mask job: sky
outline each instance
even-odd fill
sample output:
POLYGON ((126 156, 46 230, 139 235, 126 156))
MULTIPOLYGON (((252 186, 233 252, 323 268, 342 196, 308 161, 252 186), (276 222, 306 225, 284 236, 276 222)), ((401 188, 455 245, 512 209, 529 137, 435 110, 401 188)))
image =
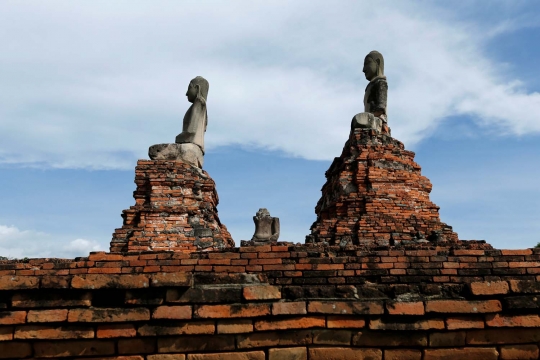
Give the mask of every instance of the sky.
POLYGON ((252 217, 262 206, 281 219, 281 240, 303 243, 315 218, 314 209, 325 181, 324 173, 347 141, 350 119, 361 110, 366 81, 362 71, 364 55, 375 49, 385 56, 385 72, 389 84, 388 117, 393 136, 416 154, 416 160, 433 185, 431 200, 440 206, 441 220, 452 226, 462 240, 485 240, 497 248, 529 248, 540 242, 540 80, 540 3, 533 1, 476 0, 464 2, 432 1, 340 1, 339 6, 330 6, 327 1, 113 1, 4 1, 0 5, 0 257, 83 257, 90 251, 108 250, 112 232, 122 225, 121 211, 133 205, 134 169, 137 159, 145 159, 149 145, 174 141, 189 104, 184 96, 190 79, 200 75, 209 80, 208 110, 209 124, 205 139, 205 169, 216 182, 220 200, 219 215, 237 243, 252 237, 254 229, 252 217))

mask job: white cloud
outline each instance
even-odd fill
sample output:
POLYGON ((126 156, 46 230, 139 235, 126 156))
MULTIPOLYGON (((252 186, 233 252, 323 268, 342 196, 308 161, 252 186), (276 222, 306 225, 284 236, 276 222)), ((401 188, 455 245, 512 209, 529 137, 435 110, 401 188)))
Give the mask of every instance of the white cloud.
POLYGON ((32 230, 21 230, 14 226, 0 225, 0 256, 11 258, 22 258, 27 257, 31 258, 38 257, 73 258, 79 256, 87 256, 90 251, 96 251, 105 250, 102 245, 95 241, 83 239, 79 238, 71 241, 68 239, 59 238, 46 233, 32 230))
POLYGON ((489 26, 456 20, 445 12, 422 3, 384 2, 342 2, 340 6, 328 6, 327 2, 305 1, 265 3, 242 1, 232 3, 170 2, 153 3, 117 1, 113 3, 104 2, 51 4, 8 2, 0 3, 0 120, 0 163, 77 168, 132 168, 135 157, 145 157, 148 145, 172 141, 181 128, 181 120, 189 105, 183 96, 188 81, 196 75, 203 75, 210 80, 209 107, 209 125, 206 143, 210 152, 220 146, 235 144, 279 150, 308 159, 330 159, 339 154, 348 133, 350 118, 361 110, 365 80, 361 71, 363 56, 375 48, 385 55, 389 87, 389 119, 394 135, 410 147, 433 131, 442 120, 453 115, 468 115, 485 126, 509 134, 539 133, 540 122, 532 116, 516 117, 516 108, 522 114, 540 113, 540 94, 527 92, 519 79, 509 78, 482 51, 485 41, 520 25, 506 18, 489 26))

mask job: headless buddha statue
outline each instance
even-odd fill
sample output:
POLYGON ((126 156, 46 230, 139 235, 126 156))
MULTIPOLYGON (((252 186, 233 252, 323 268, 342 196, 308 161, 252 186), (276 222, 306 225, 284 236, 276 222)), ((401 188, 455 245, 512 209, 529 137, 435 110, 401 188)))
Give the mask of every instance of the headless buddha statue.
POLYGON ((380 133, 390 134, 390 130, 387 124, 387 96, 388 86, 384 72, 384 60, 382 54, 376 51, 372 51, 365 57, 363 71, 366 78, 369 82, 365 90, 364 103, 364 112, 355 115, 352 121, 351 128, 364 128, 373 129, 380 133))

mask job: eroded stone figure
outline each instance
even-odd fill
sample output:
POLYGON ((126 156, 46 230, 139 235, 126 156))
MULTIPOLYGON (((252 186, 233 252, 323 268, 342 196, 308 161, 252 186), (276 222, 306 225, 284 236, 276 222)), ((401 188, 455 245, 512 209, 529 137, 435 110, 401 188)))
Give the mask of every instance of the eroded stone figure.
POLYGON ((271 217, 269 211, 265 208, 260 208, 259 210, 253 218, 255 225, 255 232, 251 240, 253 241, 270 242, 277 241, 279 237, 280 231, 280 227, 279 218, 275 217, 271 217))
POLYGON ((384 133, 390 133, 387 123, 387 98, 388 86, 384 72, 384 60, 382 54, 376 51, 372 51, 365 57, 363 71, 369 83, 366 88, 364 99, 364 112, 357 114, 353 119, 351 125, 352 129, 357 128, 369 128, 384 133))
POLYGON ((152 160, 177 160, 186 162, 199 168, 203 167, 204 145, 204 136, 207 126, 208 121, 206 104, 209 88, 209 84, 207 80, 200 76, 196 76, 189 84, 186 94, 188 101, 192 103, 185 115, 183 121, 182 133, 176 136, 175 144, 160 144, 151 146, 149 150, 149 155, 152 160))

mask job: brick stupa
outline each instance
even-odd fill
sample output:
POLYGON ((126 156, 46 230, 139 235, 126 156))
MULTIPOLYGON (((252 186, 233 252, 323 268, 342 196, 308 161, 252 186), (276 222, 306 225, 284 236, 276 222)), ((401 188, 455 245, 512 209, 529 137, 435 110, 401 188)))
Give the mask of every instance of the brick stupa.
POLYGON ((347 245, 374 245, 378 246, 433 242, 438 243, 450 243, 459 241, 451 226, 441 222, 438 213, 439 207, 430 201, 429 196, 432 186, 428 178, 421 175, 421 168, 414 160, 414 152, 405 150, 403 143, 393 138, 387 133, 379 133, 374 130, 357 128, 352 130, 340 157, 335 158, 325 175, 327 180, 322 189, 322 197, 318 202, 315 210, 317 217, 307 238, 307 242, 347 245))
POLYGON ((207 172, 191 165, 180 161, 158 160, 139 160, 135 172, 135 181, 137 188, 134 194, 136 204, 123 212, 123 226, 114 232, 110 248, 111 252, 135 252, 168 250, 186 252, 206 250, 218 250, 235 246, 230 234, 225 226, 220 222, 217 211, 217 206, 219 201, 214 182, 207 172))

